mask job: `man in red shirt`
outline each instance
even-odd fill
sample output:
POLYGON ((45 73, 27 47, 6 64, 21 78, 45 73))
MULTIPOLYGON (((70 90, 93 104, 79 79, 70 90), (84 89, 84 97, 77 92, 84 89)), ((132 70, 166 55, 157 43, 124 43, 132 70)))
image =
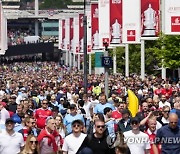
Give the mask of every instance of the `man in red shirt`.
POLYGON ((125 106, 123 102, 119 102, 117 106, 117 109, 112 112, 112 118, 116 119, 117 120, 121 120, 122 118, 122 113, 121 113, 125 106))
POLYGON ((162 92, 162 88, 161 85, 158 85, 156 91, 155 89, 154 94, 159 96, 159 94, 160 96, 162 92))
POLYGON ((172 89, 167 83, 164 88, 162 90, 161 94, 166 96, 167 100, 168 99, 172 96, 172 89))
POLYGON ((42 106, 42 107, 36 110, 35 113, 34 117, 35 117, 37 121, 36 120, 37 126, 38 128, 43 129, 45 126, 45 122, 47 118, 47 117, 52 116, 52 111, 48 109, 48 100, 44 99, 41 104, 42 106))

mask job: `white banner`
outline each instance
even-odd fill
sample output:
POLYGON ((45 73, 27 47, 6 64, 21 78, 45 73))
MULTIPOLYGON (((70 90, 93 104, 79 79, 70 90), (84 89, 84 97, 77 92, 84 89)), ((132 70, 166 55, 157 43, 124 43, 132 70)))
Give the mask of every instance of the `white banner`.
POLYGON ((65 50, 69 50, 70 48, 70 22, 69 18, 66 18, 65 21, 65 50))
POLYGON ((123 14, 122 21, 123 25, 122 36, 123 36, 122 40, 123 42, 121 43, 130 43, 128 44, 136 43, 140 43, 141 33, 141 17, 140 15, 141 11, 140 0, 124 0, 122 3, 123 9, 122 9, 123 11, 122 16, 123 14))
POLYGON ((164 29, 163 27, 163 31, 165 34, 172 35, 180 35, 180 0, 164 0, 164 6, 163 4, 164 8, 163 11, 164 17, 163 24, 162 22, 164 29))
POLYGON ((59 45, 58 49, 62 49, 62 19, 59 19, 59 45))
POLYGON ((91 9, 87 10, 86 14, 87 16, 87 52, 89 55, 92 51, 92 37, 91 24, 92 26, 91 21, 91 10, 89 10, 91 9))
POLYGON ((99 13, 99 48, 103 48, 103 42, 107 42, 109 45, 110 33, 110 1, 108 0, 100 0, 98 1, 99 13))
POLYGON ((74 27, 74 34, 73 37, 74 35, 73 40, 74 40, 73 43, 73 53, 76 54, 79 52, 79 17, 77 13, 77 16, 74 17, 74 23, 73 21, 74 27))
POLYGON ((4 55, 6 50, 8 49, 7 42, 7 21, 6 16, 5 18, 3 11, 2 4, 0 1, 0 55, 4 55))

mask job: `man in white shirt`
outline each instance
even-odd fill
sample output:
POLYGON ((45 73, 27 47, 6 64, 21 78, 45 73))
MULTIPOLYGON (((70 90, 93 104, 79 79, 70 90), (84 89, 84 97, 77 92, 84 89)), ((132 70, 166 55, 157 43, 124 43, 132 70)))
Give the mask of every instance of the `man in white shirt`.
POLYGON ((0 153, 3 154, 15 154, 20 153, 20 152, 22 149, 24 145, 24 140, 22 134, 19 133, 14 131, 13 128, 14 130, 14 125, 15 125, 14 121, 10 118, 8 118, 5 123, 6 129, 1 133, 0 134, 0 153))
POLYGON ((124 132, 124 137, 125 137, 124 139, 130 150, 131 154, 149 154, 150 144, 149 138, 147 134, 144 133, 139 130, 139 122, 138 118, 134 117, 136 118, 132 118, 131 123, 132 130, 124 132))
POLYGON ((159 108, 161 108, 161 109, 165 106, 169 106, 171 110, 171 105, 167 100, 165 95, 162 95, 161 97, 161 101, 159 103, 159 108))
POLYGON ((64 143, 62 148, 63 154, 73 154, 77 153, 77 152, 81 146, 86 137, 86 134, 82 133, 82 132, 84 125, 82 121, 80 120, 74 120, 72 123, 72 133, 69 135, 65 137, 64 143))

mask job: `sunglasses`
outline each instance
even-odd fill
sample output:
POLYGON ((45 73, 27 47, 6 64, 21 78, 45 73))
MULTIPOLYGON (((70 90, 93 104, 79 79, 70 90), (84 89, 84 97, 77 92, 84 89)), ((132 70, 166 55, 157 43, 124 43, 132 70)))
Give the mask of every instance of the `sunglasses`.
POLYGON ((97 125, 99 126, 95 126, 98 128, 105 128, 105 125, 97 125))
POLYGON ((166 113, 170 113, 170 111, 163 111, 166 113))
POLYGON ((80 125, 78 124, 74 124, 73 127, 80 127, 80 125))
POLYGON ((49 103, 43 103, 41 104, 47 105, 49 103))
POLYGON ((132 125, 134 125, 134 124, 137 125, 139 123, 135 121, 131 123, 133 124, 132 125))
POLYGON ((38 144, 38 141, 30 141, 31 144, 38 144))

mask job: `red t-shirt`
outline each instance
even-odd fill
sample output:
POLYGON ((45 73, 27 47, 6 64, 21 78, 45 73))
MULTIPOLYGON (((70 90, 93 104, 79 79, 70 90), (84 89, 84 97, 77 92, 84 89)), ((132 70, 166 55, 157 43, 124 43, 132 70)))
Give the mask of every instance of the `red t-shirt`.
POLYGON ((122 114, 117 110, 116 110, 112 112, 112 118, 113 118, 117 119, 122 118, 122 114))
POLYGON ((35 115, 34 115, 37 121, 36 120, 37 126, 38 128, 43 129, 45 126, 45 122, 47 118, 47 117, 52 116, 52 111, 48 109, 39 108, 39 110, 38 108, 35 112, 35 115))

